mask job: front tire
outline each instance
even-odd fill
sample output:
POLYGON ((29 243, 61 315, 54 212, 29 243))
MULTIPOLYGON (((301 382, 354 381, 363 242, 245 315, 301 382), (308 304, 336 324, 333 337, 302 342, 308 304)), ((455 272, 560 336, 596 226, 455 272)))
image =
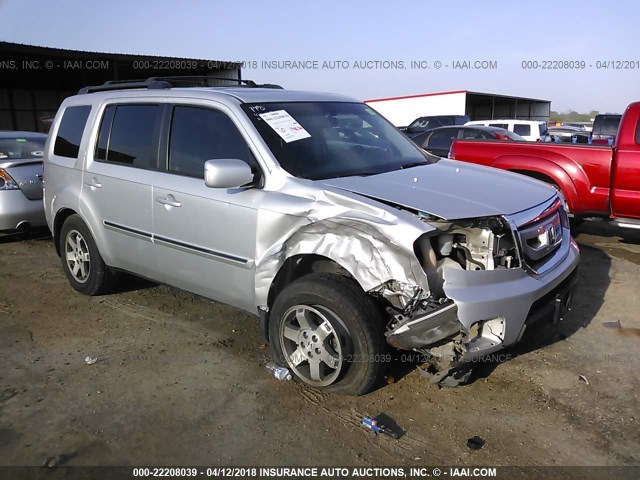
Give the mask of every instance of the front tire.
POLYGON ((59 239, 62 265, 65 275, 74 289, 83 294, 93 296, 107 293, 113 286, 115 279, 114 274, 104 262, 98 250, 94 240, 87 226, 77 214, 67 217, 62 227, 59 239))
POLYGON ((278 296, 273 306, 269 328, 270 343, 277 362, 288 367, 307 386, 332 392, 353 395, 361 395, 370 392, 382 378, 390 357, 384 337, 384 320, 380 309, 369 296, 365 294, 355 281, 342 275, 319 273, 302 277, 285 288, 278 296))

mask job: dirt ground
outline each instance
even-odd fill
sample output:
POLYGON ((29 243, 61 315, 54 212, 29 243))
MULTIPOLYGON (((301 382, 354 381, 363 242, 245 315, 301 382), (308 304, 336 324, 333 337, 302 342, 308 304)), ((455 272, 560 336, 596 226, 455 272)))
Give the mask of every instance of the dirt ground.
POLYGON ((365 397, 351 398, 314 392, 294 382, 278 382, 264 369, 270 353, 253 317, 170 288, 127 277, 118 294, 89 298, 74 292, 66 281, 49 237, 42 235, 28 239, 0 238, 0 465, 41 465, 49 456, 64 455, 69 465, 493 465, 640 465, 640 347, 640 232, 621 231, 609 224, 594 221, 583 226, 576 236, 582 251, 580 282, 572 315, 557 327, 544 325, 528 332, 521 346, 506 352, 511 358, 503 363, 480 366, 471 385, 439 389, 420 377, 414 365, 398 362, 392 366, 390 383, 365 397), (388 414, 407 433, 399 440, 372 434, 359 425, 362 415, 388 414), (469 450, 465 441, 476 434, 487 440, 482 450, 469 450), (97 357, 97 364, 85 364, 86 356, 97 357))

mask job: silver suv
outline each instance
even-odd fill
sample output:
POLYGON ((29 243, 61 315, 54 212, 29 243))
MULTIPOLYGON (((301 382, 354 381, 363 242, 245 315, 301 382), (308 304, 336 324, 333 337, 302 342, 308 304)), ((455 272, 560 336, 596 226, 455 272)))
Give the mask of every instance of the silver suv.
POLYGON ((580 253, 570 234, 563 202, 554 188, 524 176, 435 157, 424 152, 366 104, 342 96, 259 87, 252 83, 231 87, 185 87, 173 79, 151 79, 146 82, 89 87, 65 101, 56 115, 45 151, 45 213, 68 280, 77 291, 90 295, 104 294, 114 283, 116 271, 125 271, 225 303, 256 315, 277 361, 310 387, 358 395, 375 388, 392 356, 390 346, 429 362, 434 381, 455 383, 467 380, 471 363, 519 341, 528 325, 539 318, 560 321, 569 308, 580 253))

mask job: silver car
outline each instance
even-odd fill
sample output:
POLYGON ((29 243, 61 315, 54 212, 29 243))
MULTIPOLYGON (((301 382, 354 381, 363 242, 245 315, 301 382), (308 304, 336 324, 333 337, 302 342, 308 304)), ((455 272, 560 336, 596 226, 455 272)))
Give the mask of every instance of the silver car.
POLYGON ((33 227, 41 227, 46 225, 42 199, 43 195, 42 188, 43 169, 42 164, 44 147, 47 136, 41 133, 18 131, 0 131, 0 232, 26 231, 33 227))
POLYGON ((539 319, 561 321, 569 308, 580 252, 570 233, 563 202, 554 188, 519 175, 435 157, 423 152, 368 105, 343 96, 255 87, 182 88, 167 80, 151 80, 137 84, 98 86, 66 100, 56 115, 45 151, 45 211, 66 276, 75 289, 90 296, 106 293, 120 269, 228 304, 257 316, 277 361, 308 386, 349 394, 366 394, 381 380, 395 347, 430 362, 435 381, 457 383, 467 380, 470 364, 519 341, 530 323, 539 319))

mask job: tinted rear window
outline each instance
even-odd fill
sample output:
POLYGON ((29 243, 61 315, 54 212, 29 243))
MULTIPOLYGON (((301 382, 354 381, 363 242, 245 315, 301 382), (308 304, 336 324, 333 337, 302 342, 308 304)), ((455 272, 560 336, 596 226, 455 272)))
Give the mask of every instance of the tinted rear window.
POLYGON ((120 105, 107 107, 102 120, 94 159, 127 165, 139 168, 157 168, 158 153, 157 142, 157 131, 160 115, 160 105, 120 105))
POLYGON ((600 116, 597 116, 594 122, 593 132, 594 134, 609 135, 616 135, 617 133, 621 117, 620 115, 604 115, 600 116))
POLYGON ((531 134, 531 129, 530 125, 526 124, 514 124, 514 128, 513 132, 518 135, 523 136, 530 136, 531 134))
POLYGON ((525 139, 521 136, 513 132, 511 132, 507 130, 506 129, 504 135, 505 135, 512 140, 517 141, 524 141, 525 139))
POLYGON ((640 122, 639 120, 636 130, 636 144, 640 144, 640 122))
POLYGON ((0 160, 5 159, 40 159, 43 157, 43 153, 46 137, 31 138, 29 137, 17 137, 13 138, 0 138, 0 160))
POLYGON ((54 149, 54 154, 57 155, 72 158, 77 158, 79 153, 79 149, 83 133, 91 107, 89 106, 76 106, 69 107, 64 111, 55 142, 54 149))

